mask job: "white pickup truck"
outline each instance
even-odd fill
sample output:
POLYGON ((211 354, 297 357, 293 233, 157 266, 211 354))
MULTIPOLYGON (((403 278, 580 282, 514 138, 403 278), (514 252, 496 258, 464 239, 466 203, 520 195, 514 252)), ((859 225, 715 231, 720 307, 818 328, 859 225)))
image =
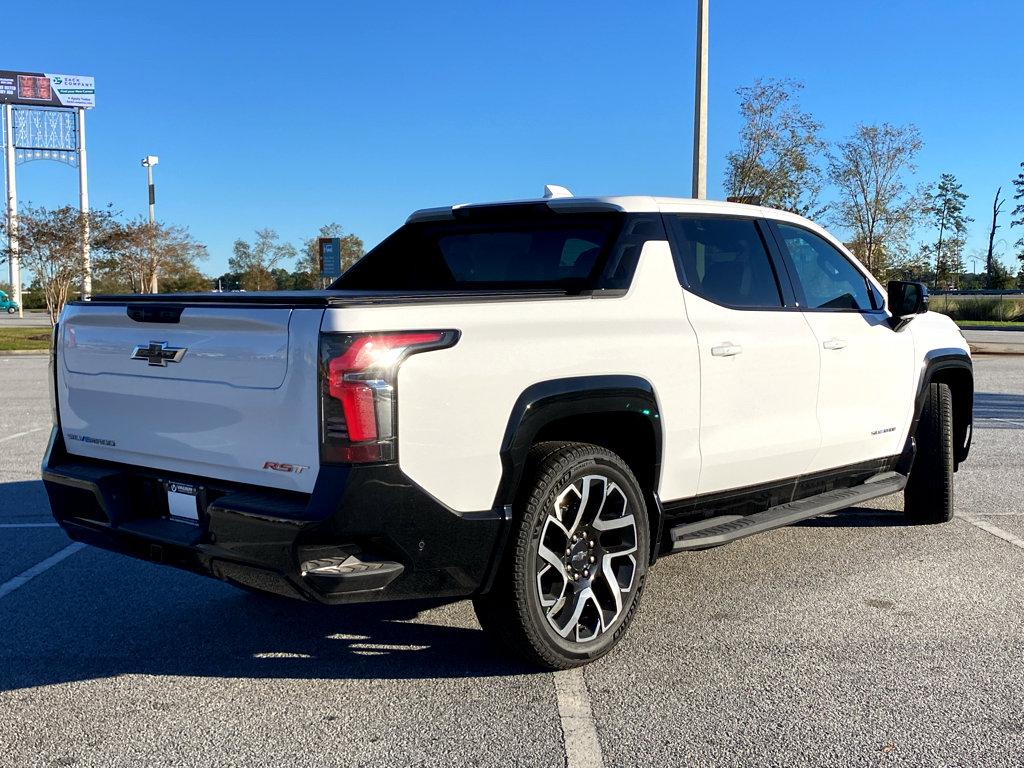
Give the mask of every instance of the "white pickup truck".
POLYGON ((905 511, 910 522, 939 523, 953 516, 952 474, 967 455, 971 438, 973 379, 969 348, 949 318, 929 312, 922 284, 891 282, 885 291, 834 237, 809 221, 781 211, 717 202, 647 197, 575 198, 557 189, 541 200, 420 210, 330 287, 321 292, 111 296, 69 304, 59 320, 53 350, 54 428, 42 472, 55 518, 73 539, 229 581, 241 587, 329 604, 417 597, 472 597, 483 628, 540 666, 561 669, 590 661, 612 648, 635 614, 649 567, 661 554, 707 548, 905 489, 905 511))

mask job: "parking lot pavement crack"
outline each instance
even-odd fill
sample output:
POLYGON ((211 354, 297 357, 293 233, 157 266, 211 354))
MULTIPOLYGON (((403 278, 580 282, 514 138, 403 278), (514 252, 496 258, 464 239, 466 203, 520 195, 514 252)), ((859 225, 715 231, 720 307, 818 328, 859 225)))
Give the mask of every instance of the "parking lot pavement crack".
POLYGON ((603 760, 589 695, 582 668, 554 672, 554 681, 559 714, 563 733, 567 767, 603 767, 603 760))
POLYGON ((21 587, 25 584, 83 548, 84 544, 76 542, 69 545, 25 571, 0 585, 0 599, 21 587))
POLYGON ((986 532, 1019 548, 1024 549, 1024 540, 997 526, 973 516, 969 516, 965 515, 960 517, 966 522, 986 532))

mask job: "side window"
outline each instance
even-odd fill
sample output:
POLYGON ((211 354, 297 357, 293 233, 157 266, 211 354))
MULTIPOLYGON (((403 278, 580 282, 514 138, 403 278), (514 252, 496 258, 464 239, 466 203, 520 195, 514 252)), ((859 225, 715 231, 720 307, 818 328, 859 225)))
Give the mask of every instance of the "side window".
POLYGON ((775 226, 795 268, 797 278, 802 288, 807 308, 869 311, 875 308, 867 280, 841 252, 819 236, 807 230, 776 221, 775 226))
POLYGON ((782 300, 775 272, 755 222, 751 220, 719 217, 700 218, 687 215, 673 215, 668 217, 673 231, 682 273, 691 291, 719 304, 741 308, 782 308, 782 300))

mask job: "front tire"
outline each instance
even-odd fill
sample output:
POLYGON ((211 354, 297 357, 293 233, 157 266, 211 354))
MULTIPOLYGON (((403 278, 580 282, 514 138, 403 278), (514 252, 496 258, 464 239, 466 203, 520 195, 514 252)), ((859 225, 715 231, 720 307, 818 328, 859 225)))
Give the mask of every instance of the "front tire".
POLYGON ((928 387, 928 392, 916 434, 917 452, 905 490, 904 509, 906 517, 914 523, 931 524, 948 522, 954 517, 954 496, 953 489, 954 467, 952 403, 952 395, 948 385, 941 383, 930 383, 928 387))
POLYGON ((649 562, 650 538, 646 507, 640 487, 626 463, 612 451, 586 443, 541 443, 531 449, 507 552, 492 592, 474 599, 474 608, 483 629, 533 664, 552 670, 579 666, 605 655, 623 636, 638 606, 649 562))
POLYGON ((17 312, 16 308, 12 307, 8 307, 7 310, 8 314, 14 314, 17 312))

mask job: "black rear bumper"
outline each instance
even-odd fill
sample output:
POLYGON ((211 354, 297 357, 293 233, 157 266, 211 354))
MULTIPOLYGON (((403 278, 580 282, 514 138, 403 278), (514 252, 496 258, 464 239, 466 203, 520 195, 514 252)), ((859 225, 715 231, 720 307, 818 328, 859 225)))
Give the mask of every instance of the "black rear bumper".
POLYGON ((322 466, 312 494, 297 494, 77 457, 67 454, 59 429, 54 429, 41 471, 54 518, 73 539, 150 561, 166 564, 249 587, 295 598, 332 604, 410 598, 468 596, 488 589, 504 541, 508 511, 496 510, 465 514, 449 510, 403 474, 397 465, 322 466), (169 518, 164 482, 176 481, 200 487, 198 525, 169 518), (315 566, 336 563, 337 568, 315 566))

